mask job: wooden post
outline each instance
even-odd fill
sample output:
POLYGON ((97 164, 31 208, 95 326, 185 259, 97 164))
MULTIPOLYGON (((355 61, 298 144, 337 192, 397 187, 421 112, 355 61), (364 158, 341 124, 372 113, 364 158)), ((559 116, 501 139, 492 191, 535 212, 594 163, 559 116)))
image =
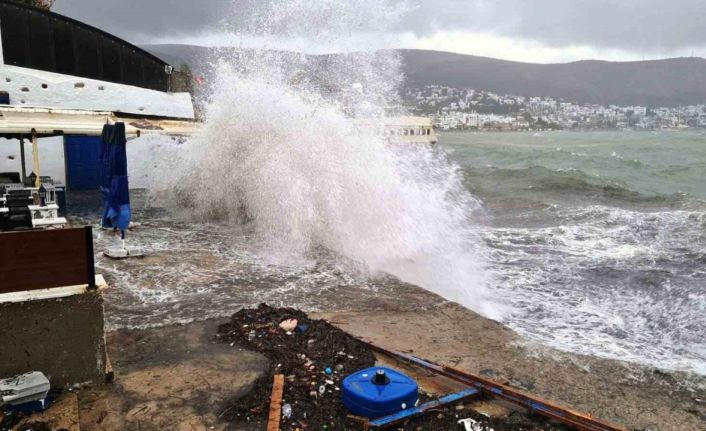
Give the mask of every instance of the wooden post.
POLYGON ((36 176, 36 178, 34 186, 38 188, 40 187, 41 183, 40 173, 39 152, 37 138, 37 133, 33 128, 32 133, 32 137, 31 137, 33 153, 33 170, 36 176))
POLYGON ((268 422, 267 431, 280 431, 281 406, 284 382, 284 377, 281 373, 274 376, 268 422))
POLYGON ((92 227, 87 225, 84 229, 85 234, 86 248, 87 282, 89 290, 93 290, 97 289, 95 278, 94 253, 93 242, 92 227))

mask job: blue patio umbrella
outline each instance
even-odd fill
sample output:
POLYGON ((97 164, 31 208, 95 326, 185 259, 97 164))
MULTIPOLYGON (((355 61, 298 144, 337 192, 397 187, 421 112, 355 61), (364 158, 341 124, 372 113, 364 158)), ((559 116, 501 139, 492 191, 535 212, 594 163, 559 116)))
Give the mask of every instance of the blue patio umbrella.
POLYGON ((121 230, 121 236, 124 240, 124 231, 128 228, 131 218, 131 213, 127 169, 125 123, 119 122, 112 125, 108 124, 104 125, 102 135, 101 168, 101 182, 100 187, 105 209, 102 221, 103 227, 121 230))

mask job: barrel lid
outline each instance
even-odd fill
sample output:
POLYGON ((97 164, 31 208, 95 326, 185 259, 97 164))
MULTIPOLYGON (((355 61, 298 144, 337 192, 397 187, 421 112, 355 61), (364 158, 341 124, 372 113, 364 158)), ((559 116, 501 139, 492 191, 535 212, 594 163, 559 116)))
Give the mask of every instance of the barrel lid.
POLYGON ((393 406, 399 409, 402 403, 408 403, 411 397, 415 400, 418 394, 418 385, 413 379, 401 372, 387 367, 373 367, 351 374, 343 380, 343 396, 348 398, 355 403, 373 410, 385 410, 393 406), (380 376, 380 372, 384 373, 384 383, 380 376))

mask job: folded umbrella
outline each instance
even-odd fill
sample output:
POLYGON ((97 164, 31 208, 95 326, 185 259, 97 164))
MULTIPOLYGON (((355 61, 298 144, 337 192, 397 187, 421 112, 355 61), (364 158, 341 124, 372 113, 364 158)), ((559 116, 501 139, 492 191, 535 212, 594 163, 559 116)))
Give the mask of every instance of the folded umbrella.
POLYGON ((131 218, 131 214, 127 168, 125 125, 121 122, 112 125, 106 124, 103 129, 102 138, 104 144, 102 148, 102 159, 101 190, 104 200, 105 210, 102 222, 104 227, 120 229, 124 238, 124 231, 128 228, 131 218))

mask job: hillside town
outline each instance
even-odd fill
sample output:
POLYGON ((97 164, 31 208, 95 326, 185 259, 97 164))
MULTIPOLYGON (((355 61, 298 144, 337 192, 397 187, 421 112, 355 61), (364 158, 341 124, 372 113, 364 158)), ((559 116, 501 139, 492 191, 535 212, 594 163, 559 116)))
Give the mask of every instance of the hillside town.
POLYGON ((693 128, 706 128, 706 105, 683 106, 671 108, 667 107, 627 106, 588 104, 582 104, 545 97, 529 97, 513 95, 502 95, 487 91, 471 89, 461 89, 437 85, 430 85, 420 88, 409 88, 404 91, 403 99, 409 110, 416 114, 431 117, 436 127, 446 130, 525 131, 558 130, 562 129, 577 130, 614 130, 618 129, 649 130, 679 130, 693 128))

